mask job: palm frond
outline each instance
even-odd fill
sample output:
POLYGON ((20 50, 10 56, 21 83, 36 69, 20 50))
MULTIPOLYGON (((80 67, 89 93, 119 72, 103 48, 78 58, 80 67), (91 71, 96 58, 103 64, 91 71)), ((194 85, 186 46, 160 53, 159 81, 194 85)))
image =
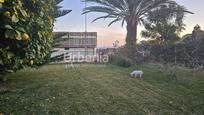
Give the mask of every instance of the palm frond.
POLYGON ((92 21, 92 23, 100 19, 104 19, 104 20, 108 18, 117 18, 115 16, 109 15, 105 15, 107 16, 102 16, 97 18, 92 21))
POLYGON ((122 20, 118 18, 114 20, 108 24, 108 28, 110 26, 114 23, 117 23, 115 22, 122 20))
POLYGON ((64 10, 60 9, 63 7, 58 5, 64 0, 55 0, 56 4, 57 5, 53 8, 55 9, 54 13, 54 17, 57 18, 58 18, 67 14, 71 12, 71 10, 64 10))

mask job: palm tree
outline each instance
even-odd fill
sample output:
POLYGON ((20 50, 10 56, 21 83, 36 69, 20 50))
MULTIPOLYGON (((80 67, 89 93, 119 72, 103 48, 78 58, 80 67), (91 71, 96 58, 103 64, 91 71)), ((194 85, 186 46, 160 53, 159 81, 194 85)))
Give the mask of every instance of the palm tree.
POLYGON ((87 7, 83 10, 83 14, 92 12, 96 12, 105 13, 106 15, 96 18, 93 22, 99 19, 105 19, 110 18, 114 20, 107 26, 109 26, 118 21, 122 21, 122 26, 123 26, 125 22, 127 25, 126 29, 127 29, 126 41, 126 45, 135 45, 137 40, 137 30, 138 24, 143 24, 143 23, 145 19, 149 14, 149 12, 151 12, 161 7, 166 5, 173 4, 178 5, 177 3, 171 0, 84 0, 88 3, 94 3, 94 4, 88 7, 87 7))

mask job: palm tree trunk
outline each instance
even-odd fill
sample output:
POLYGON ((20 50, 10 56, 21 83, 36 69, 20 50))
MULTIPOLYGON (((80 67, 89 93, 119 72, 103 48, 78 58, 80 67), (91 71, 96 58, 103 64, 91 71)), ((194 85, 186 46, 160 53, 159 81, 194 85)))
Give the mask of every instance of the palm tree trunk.
POLYGON ((127 30, 126 41, 126 45, 129 46, 135 45, 137 40, 137 29, 138 23, 137 22, 133 23, 132 21, 130 22, 128 22, 127 25, 127 30))

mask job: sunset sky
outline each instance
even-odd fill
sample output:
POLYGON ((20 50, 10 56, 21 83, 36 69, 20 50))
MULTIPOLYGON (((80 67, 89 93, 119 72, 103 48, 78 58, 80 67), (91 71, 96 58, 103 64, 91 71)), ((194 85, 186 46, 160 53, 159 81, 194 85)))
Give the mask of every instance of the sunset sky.
MULTIPOLYGON (((120 41, 120 45, 123 45, 125 40, 126 31, 125 26, 121 28, 121 23, 119 22, 114 24, 110 27, 107 26, 110 21, 111 20, 100 20, 96 22, 92 23, 90 22, 98 16, 100 16, 104 14, 94 13, 90 13, 92 14, 88 14, 88 31, 93 32, 97 32, 98 34, 98 45, 99 47, 104 46, 102 47, 112 46, 113 42, 117 40, 120 41)), ((62 5, 64 9, 70 9, 73 11, 72 12, 65 16, 57 19, 56 23, 55 24, 54 31, 58 31, 77 32, 81 32, 85 30, 84 27, 84 15, 81 15, 82 11, 84 7, 84 3, 81 2, 81 0, 65 0, 60 4, 62 5)), ((179 4, 184 5, 187 9, 196 14, 190 15, 191 14, 186 15, 185 19, 186 29, 182 34, 191 33, 194 26, 197 24, 204 28, 204 0, 176 0, 179 4)), ((138 34, 138 38, 140 41, 144 39, 140 37, 140 32, 143 28, 144 27, 140 26, 137 28, 139 29, 138 34)))

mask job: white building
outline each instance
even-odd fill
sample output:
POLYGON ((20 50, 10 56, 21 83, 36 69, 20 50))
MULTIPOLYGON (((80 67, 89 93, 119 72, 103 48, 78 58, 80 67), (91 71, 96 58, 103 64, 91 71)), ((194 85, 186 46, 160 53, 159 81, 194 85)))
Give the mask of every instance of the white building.
POLYGON ((74 62, 91 62, 95 61, 96 52, 97 40, 97 33, 95 32, 57 32, 53 34, 58 34, 62 37, 59 37, 59 38, 53 49, 53 54, 52 52, 51 57, 52 61, 57 62, 71 61, 74 62))

